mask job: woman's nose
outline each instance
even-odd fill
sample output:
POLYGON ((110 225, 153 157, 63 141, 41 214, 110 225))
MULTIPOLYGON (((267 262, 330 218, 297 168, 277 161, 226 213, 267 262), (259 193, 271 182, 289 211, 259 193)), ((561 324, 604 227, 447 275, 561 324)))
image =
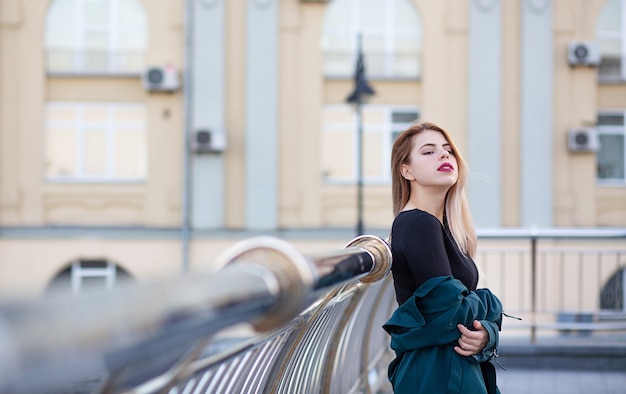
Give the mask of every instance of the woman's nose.
POLYGON ((448 158, 450 154, 446 149, 442 149, 441 153, 440 154, 440 158, 448 158))

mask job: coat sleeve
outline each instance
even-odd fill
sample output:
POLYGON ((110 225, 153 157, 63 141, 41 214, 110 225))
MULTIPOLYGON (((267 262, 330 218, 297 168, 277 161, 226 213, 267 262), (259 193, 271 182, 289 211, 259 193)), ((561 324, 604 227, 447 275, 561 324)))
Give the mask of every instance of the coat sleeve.
POLYGON ((471 356, 476 362, 480 363, 488 361, 492 359, 497 353, 497 348, 499 344, 499 333, 500 327, 494 322, 487 320, 479 320, 482 325, 486 330, 488 334, 489 340, 485 348, 479 353, 475 354, 471 356))
POLYGON ((501 327, 502 311, 502 305, 498 298, 487 289, 481 289, 474 291, 470 291, 459 281, 450 276, 432 278, 422 284, 408 300, 395 310, 391 317, 383 327, 391 336, 391 346, 396 352, 401 353, 431 346, 437 346, 455 343, 461 335, 456 326, 460 323, 470 327, 474 320, 484 321, 483 326, 487 329, 490 339, 485 353, 475 361, 487 361, 482 358, 491 358, 498 342, 498 331, 501 327))

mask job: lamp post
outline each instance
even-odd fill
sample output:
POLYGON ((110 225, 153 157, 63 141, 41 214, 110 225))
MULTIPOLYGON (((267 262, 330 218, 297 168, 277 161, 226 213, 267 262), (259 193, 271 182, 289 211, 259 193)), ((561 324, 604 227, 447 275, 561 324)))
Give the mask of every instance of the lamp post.
POLYGON ((375 94, 375 92, 366 79, 364 56, 362 51, 361 34, 357 34, 357 57, 354 77, 355 87, 353 91, 346 99, 347 102, 355 105, 357 125, 357 219, 356 236, 363 235, 363 151, 363 134, 362 109, 363 103, 366 97, 375 94))

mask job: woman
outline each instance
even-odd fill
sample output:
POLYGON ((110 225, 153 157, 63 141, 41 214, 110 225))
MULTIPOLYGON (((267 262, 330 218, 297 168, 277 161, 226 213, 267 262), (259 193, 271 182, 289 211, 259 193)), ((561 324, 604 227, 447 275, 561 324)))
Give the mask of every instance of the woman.
POLYGON ((496 354, 502 312, 500 301, 487 289, 477 290, 478 271, 472 257, 475 253, 477 240, 464 188, 468 175, 467 166, 447 132, 433 123, 415 123, 399 135, 393 147, 391 160, 394 221, 391 234, 391 247, 393 255, 392 272, 398 308, 383 327, 391 336, 391 345, 397 355, 389 368, 389 378, 396 393, 499 393, 495 381, 495 370, 488 361, 496 354))

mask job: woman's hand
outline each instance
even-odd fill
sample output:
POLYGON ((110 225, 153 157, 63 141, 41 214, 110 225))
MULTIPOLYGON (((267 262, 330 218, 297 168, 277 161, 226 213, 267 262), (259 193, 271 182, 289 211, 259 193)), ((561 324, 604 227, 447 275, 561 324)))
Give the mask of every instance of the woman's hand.
POLYGON ((475 331, 471 330, 459 323, 457 326, 462 336, 458 340, 458 345, 453 348, 460 356, 471 356, 481 352, 486 346, 489 340, 489 335, 487 331, 478 320, 473 320, 473 326, 475 331))

